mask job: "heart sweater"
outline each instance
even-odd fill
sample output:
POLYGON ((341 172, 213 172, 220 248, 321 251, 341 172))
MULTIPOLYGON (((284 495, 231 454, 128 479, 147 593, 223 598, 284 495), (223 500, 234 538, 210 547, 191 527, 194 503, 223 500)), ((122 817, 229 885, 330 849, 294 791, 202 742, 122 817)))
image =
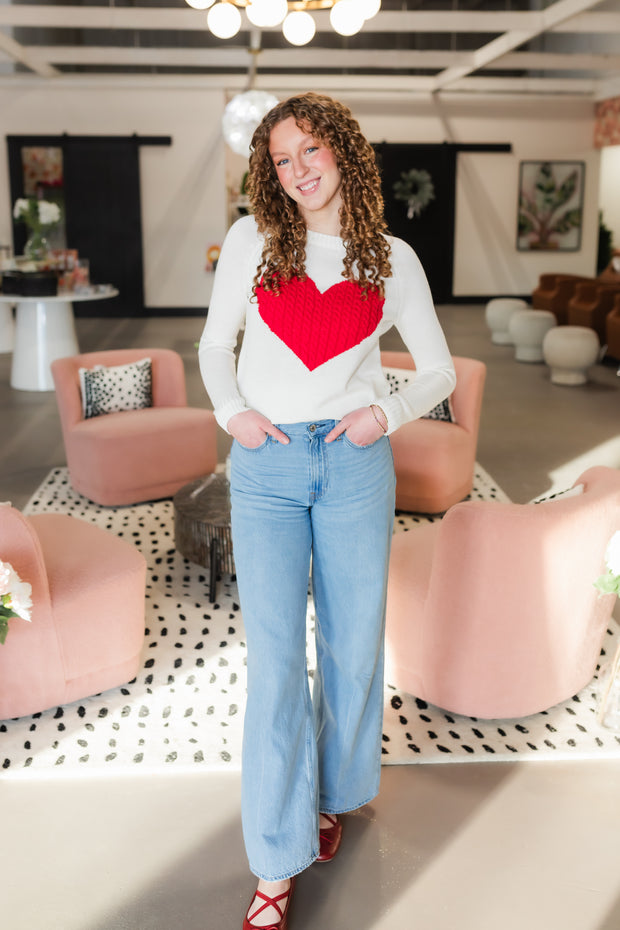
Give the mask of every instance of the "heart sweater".
POLYGON ((390 237, 392 276, 385 280, 385 298, 373 292, 364 299, 359 286, 342 278, 345 249, 341 238, 307 231, 305 280, 294 279, 283 285, 278 295, 252 286, 264 245, 252 215, 239 219, 228 232, 218 262, 210 305, 199 348, 200 370, 218 422, 225 430, 232 415, 254 408, 276 424, 337 419, 360 407, 376 403, 386 415, 389 434, 407 421, 422 416, 452 392, 456 381, 451 356, 438 321, 424 271, 414 251, 402 240, 390 237), (417 373, 406 388, 393 395, 381 367, 379 339, 395 325, 415 363, 417 373), (242 343, 236 364, 237 337, 243 331, 242 343))

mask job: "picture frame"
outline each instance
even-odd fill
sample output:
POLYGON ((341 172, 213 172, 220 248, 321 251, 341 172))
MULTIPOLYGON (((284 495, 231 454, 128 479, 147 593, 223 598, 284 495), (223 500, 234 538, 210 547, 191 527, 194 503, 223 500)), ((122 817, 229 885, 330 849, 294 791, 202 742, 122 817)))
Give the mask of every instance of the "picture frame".
POLYGON ((552 160, 528 160, 520 162, 518 201, 517 250, 522 251, 579 251, 581 247, 585 166, 584 161, 552 160))

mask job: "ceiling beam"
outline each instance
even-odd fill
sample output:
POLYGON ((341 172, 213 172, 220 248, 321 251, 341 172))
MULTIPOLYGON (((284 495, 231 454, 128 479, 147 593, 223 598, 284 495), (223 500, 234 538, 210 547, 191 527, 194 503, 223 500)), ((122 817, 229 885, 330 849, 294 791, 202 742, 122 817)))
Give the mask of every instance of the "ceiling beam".
MULTIPOLYGON (((236 68, 247 69, 252 58, 247 48, 212 48, 85 46, 34 46, 24 49, 55 65, 161 66, 180 67, 236 68)), ((351 69, 389 71, 420 69, 430 70, 447 68, 461 60, 463 53, 446 50, 438 51, 419 50, 391 51, 349 49, 338 52, 338 69, 351 69)), ((498 70, 601 71, 620 72, 620 55, 601 55, 525 52, 510 53, 493 63, 493 68, 498 70)), ((300 67, 299 51, 292 49, 262 49, 258 57, 258 71, 263 72, 281 69, 298 71, 300 67)), ((309 47, 303 56, 303 68, 307 70, 325 68, 333 56, 333 49, 309 47)))
POLYGON ((43 60, 37 50, 27 49, 11 37, 0 32, 0 48, 8 57, 14 61, 22 64, 43 77, 52 77, 58 75, 59 71, 43 60))
MULTIPOLYGON (((574 18, 569 23, 562 21, 551 24, 547 18, 551 7, 541 12, 474 11, 470 12, 444 11, 431 12, 413 11, 381 11, 366 24, 363 31, 367 33, 434 32, 504 33, 522 30, 536 35, 547 29, 560 32, 599 33, 620 33, 620 13, 609 12, 572 14, 574 18)), ((78 6, 53 6, 37 4, 0 4, 0 26, 15 27, 130 30, 206 31, 206 13, 190 9, 151 7, 132 8, 109 6, 86 7, 78 6)), ((332 31, 327 14, 320 12, 315 14, 318 33, 332 31)), ((249 32, 249 22, 243 30, 249 32)), ((272 27, 271 31, 279 31, 279 27, 272 27)))
POLYGON ((602 0, 557 0, 539 14, 539 23, 535 28, 514 29, 505 33, 473 52, 464 55, 461 63, 448 68, 436 77, 434 83, 434 90, 439 91, 465 76, 490 64, 507 53, 555 26, 573 18, 599 4, 602 0))

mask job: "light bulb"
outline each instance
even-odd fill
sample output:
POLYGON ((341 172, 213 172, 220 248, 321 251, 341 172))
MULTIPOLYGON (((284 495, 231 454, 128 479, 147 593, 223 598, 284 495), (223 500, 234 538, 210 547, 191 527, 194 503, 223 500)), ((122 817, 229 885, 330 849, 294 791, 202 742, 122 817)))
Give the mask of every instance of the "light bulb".
POLYGON ((199 10, 205 10, 212 6, 215 0, 186 0, 187 4, 194 9, 199 10))
POLYGON ((207 23, 210 30, 216 37, 224 39, 230 38, 238 33, 241 25, 241 16, 239 11, 232 3, 224 2, 217 2, 209 11, 207 18, 207 23))
POLYGON ((246 14, 251 23, 258 27, 266 27, 275 26, 281 23, 287 14, 288 8, 287 0, 252 0, 246 8, 246 14))
POLYGON ((310 42, 314 36, 316 31, 316 25, 312 16, 308 13, 304 11, 296 11, 288 14, 284 21, 282 28, 283 35, 289 43, 298 46, 302 46, 310 42))
POLYGON ((359 3, 355 0, 339 0, 332 8, 330 12, 330 22, 335 31, 343 36, 347 36, 355 34, 360 31, 364 22, 364 18, 359 3))
POLYGON ((367 20, 375 16, 379 11, 381 7, 381 0, 359 0, 359 3, 364 19, 367 20))
POLYGON ((278 103, 278 98, 266 92, 257 90, 251 90, 234 96, 227 105, 222 118, 222 129, 225 140, 232 150, 241 155, 249 157, 249 148, 253 133, 265 114, 278 103))

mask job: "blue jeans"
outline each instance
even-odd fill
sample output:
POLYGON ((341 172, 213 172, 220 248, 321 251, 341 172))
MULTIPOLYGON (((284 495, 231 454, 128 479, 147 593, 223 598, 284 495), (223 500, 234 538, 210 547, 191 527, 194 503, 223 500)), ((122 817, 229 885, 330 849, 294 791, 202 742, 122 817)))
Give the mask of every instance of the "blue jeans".
POLYGON ((318 814, 355 810, 378 794, 381 758, 385 598, 390 544, 393 527, 395 480, 390 442, 385 436, 370 446, 356 446, 344 434, 328 445, 323 440, 336 423, 331 420, 314 423, 277 424, 291 441, 285 446, 270 437, 256 449, 248 449, 234 441, 231 456, 231 489, 233 546, 248 653, 247 679, 248 694, 244 728, 242 771, 242 814, 244 837, 251 870, 259 877, 273 882, 297 874, 313 862, 319 852, 318 814), (310 567, 316 616, 317 665, 311 699, 306 662, 306 615, 310 567))

